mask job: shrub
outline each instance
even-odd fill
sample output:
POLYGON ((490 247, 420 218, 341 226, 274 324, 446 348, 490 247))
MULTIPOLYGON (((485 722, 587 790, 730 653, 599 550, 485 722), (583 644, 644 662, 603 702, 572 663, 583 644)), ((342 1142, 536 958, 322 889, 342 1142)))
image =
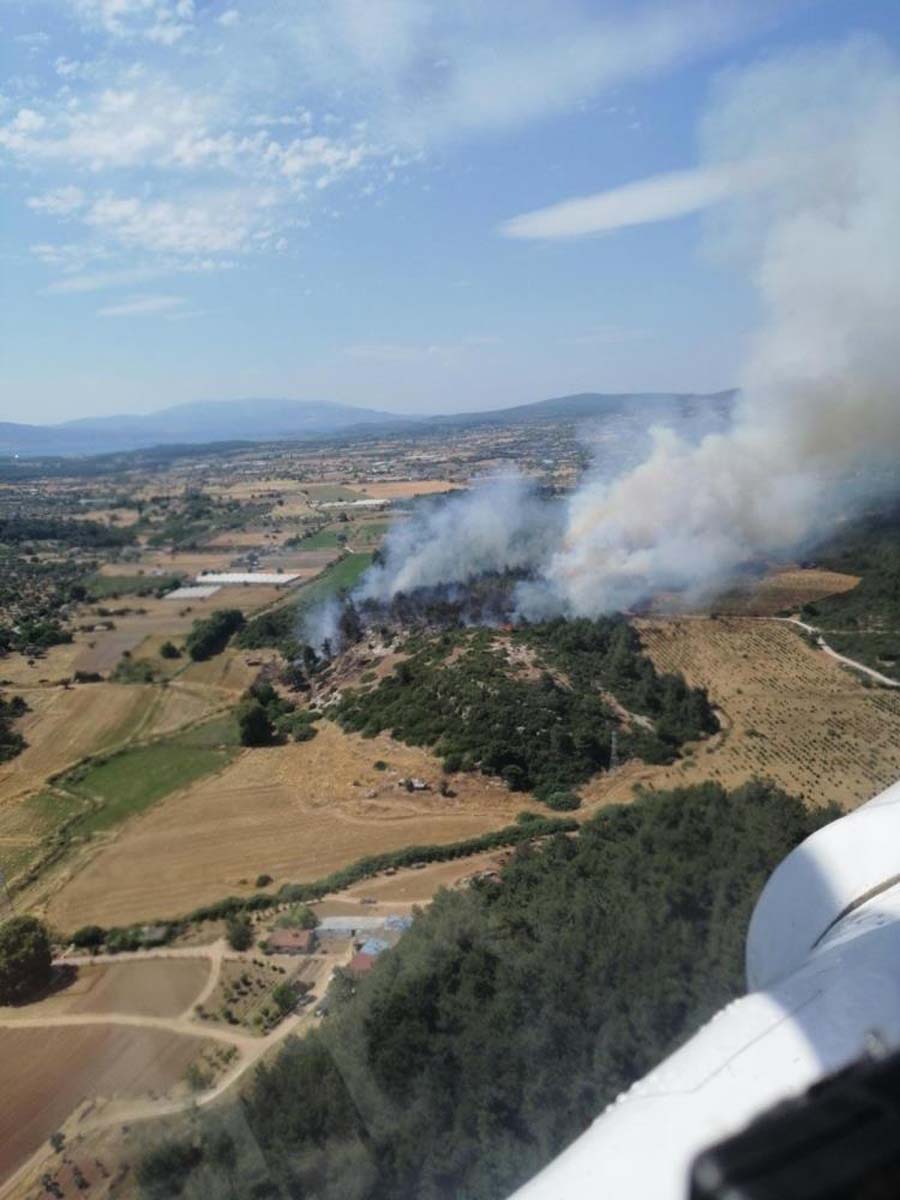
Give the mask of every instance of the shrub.
POLYGON ((101 927, 97 925, 88 925, 80 928, 74 932, 71 939, 72 944, 79 948, 93 948, 102 944, 105 939, 105 930, 101 927))
POLYGON ((580 808, 581 802, 578 796, 569 790, 564 791, 556 791, 549 794, 544 801, 548 806, 555 811, 573 811, 580 808))
POLYGON ((160 648, 160 656, 166 659, 177 659, 181 657, 181 652, 175 644, 171 640, 167 640, 160 648))
POLYGON ((272 991, 272 999, 281 1015, 284 1015, 293 1010, 296 1005, 297 997, 291 985, 286 982, 282 982, 272 991))
POLYGON ((249 918, 244 914, 231 917, 227 920, 226 935, 230 947, 237 951, 243 951, 249 949, 254 944, 254 932, 249 918))
POLYGON ((269 874, 263 873, 258 875, 255 882, 255 886, 258 888, 262 888, 267 886, 273 882, 272 878, 269 874))
POLYGON ((244 700, 238 708, 237 719, 241 744, 247 746, 267 746, 272 744, 275 738, 275 728, 266 708, 256 699, 244 700))
POLYGON ((245 621, 242 611, 236 609, 215 610, 207 619, 195 621, 193 627, 186 640, 186 648, 192 660, 202 661, 222 652, 233 634, 243 628, 245 621))

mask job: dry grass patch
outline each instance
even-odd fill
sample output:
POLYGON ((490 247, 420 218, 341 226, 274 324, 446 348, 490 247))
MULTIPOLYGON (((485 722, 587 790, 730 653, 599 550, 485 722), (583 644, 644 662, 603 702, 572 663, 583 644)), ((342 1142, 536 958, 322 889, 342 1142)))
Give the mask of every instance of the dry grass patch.
POLYGON ((390 480, 367 482, 359 486, 364 492, 366 497, 374 499, 385 499, 400 498, 441 493, 459 489, 462 485, 446 480, 390 480))
POLYGON ((205 958, 169 958, 159 957, 120 963, 80 965, 71 984, 35 1004, 13 1009, 0 1008, 0 1016, 3 1020, 72 1014, 126 1014, 155 1017, 177 1017, 186 1012, 209 978, 210 964, 205 958))
POLYGON ((268 872, 277 882, 314 880, 363 856, 422 843, 447 844, 506 826, 528 802, 508 792, 499 781, 475 775, 453 777, 454 798, 441 797, 436 789, 441 777, 439 762, 426 751, 398 744, 386 735, 367 740, 322 721, 318 736, 310 742, 243 752, 225 771, 165 800, 124 829, 50 900, 49 919, 68 929, 94 921, 103 924, 123 924, 153 916, 172 917, 230 894, 250 894, 256 875, 268 872), (401 777, 418 776, 434 784, 434 791, 409 794, 398 784, 401 777), (387 762, 388 770, 375 770, 375 761, 387 762))
POLYGON ((23 753, 0 767, 0 800, 7 800, 41 786, 48 777, 90 755, 126 740, 138 726, 155 700, 153 688, 100 683, 76 686, 70 689, 56 688, 30 689, 21 692, 32 710, 22 720, 20 727, 29 745, 23 753))
POLYGON ((804 604, 812 603, 825 597, 849 591, 858 584, 860 577, 816 568, 789 568, 771 573, 762 579, 733 590, 715 600, 714 607, 720 613, 772 616, 785 612, 797 612, 804 604))
POLYGON ((661 789, 711 778, 731 788, 755 775, 765 776, 814 805, 835 802, 847 809, 857 806, 900 776, 900 696, 891 691, 863 686, 854 675, 811 647, 789 625, 747 618, 644 620, 637 623, 646 649, 659 670, 681 671, 692 686, 704 686, 723 715, 724 731, 692 750, 681 762, 659 769, 631 763, 610 777, 597 777, 583 792, 592 806, 627 799, 636 782, 661 789))

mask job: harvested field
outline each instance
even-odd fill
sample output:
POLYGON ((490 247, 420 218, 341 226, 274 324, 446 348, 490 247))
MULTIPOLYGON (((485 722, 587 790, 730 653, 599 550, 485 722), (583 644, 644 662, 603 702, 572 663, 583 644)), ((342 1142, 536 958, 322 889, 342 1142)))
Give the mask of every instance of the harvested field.
POLYGON ((20 653, 12 653, 0 660, 0 679, 17 687, 37 686, 42 683, 55 682, 71 676, 74 669, 74 664, 82 649, 82 645, 77 640, 72 643, 62 644, 50 647, 41 658, 30 659, 20 653))
POLYGON ((391 875, 384 874, 361 882, 341 893, 327 897, 313 906, 318 917, 351 915, 384 916, 409 912, 415 905, 427 905, 440 888, 457 888, 465 881, 481 872, 499 870, 509 853, 502 850, 494 850, 463 859, 429 863, 420 869, 402 869, 391 875), (376 904, 363 903, 366 900, 375 900, 376 904))
POLYGON ((236 652, 229 649, 222 653, 204 661, 194 662, 187 660, 187 664, 178 677, 179 683, 185 686, 223 689, 228 692, 239 693, 245 690, 256 678, 259 668, 248 664, 248 659, 258 660, 261 655, 259 651, 236 652))
POLYGON ((135 1098, 169 1091, 181 1078, 188 1065, 204 1048, 203 1036, 189 1037, 151 1029, 98 1025, 81 1027, 40 1028, 16 1030, 0 1029, 0 1140, 0 1180, 6 1177, 46 1140, 80 1104, 94 1096, 135 1098))
MULTIPOLYGON (((75 659, 73 665, 74 670, 103 674, 107 675, 113 671, 125 653, 131 654, 144 638, 145 634, 143 628, 133 628, 127 629, 118 628, 114 630, 99 632, 87 638, 83 636, 79 639, 80 652, 75 659)), ((133 626, 136 622, 132 619, 128 622, 133 626)))
POLYGON ((209 978, 210 964, 205 958, 168 958, 160 957, 113 964, 95 964, 78 966, 76 977, 70 985, 41 1001, 19 1008, 0 1008, 0 1018, 6 1020, 31 1017, 82 1013, 99 1014, 119 1013, 157 1017, 176 1017, 186 1012, 209 978))
POLYGON ((386 481, 368 482, 360 486, 360 494, 373 499, 381 499, 404 498, 419 495, 425 495, 442 493, 458 489, 465 485, 445 480, 410 480, 406 481, 384 480, 386 481))
POLYGON ((716 599, 714 607, 717 612, 732 615, 749 615, 772 616, 787 612, 797 612, 805 603, 812 603, 824 597, 849 591, 859 583, 859 577, 816 568, 790 568, 771 573, 762 579, 732 591, 716 599))
POLYGON ((73 764, 85 756, 125 740, 147 712, 154 699, 153 689, 136 685, 128 686, 99 683, 76 686, 70 689, 56 688, 29 689, 22 692, 32 710, 22 720, 20 727, 29 744, 22 754, 0 767, 0 799, 5 800, 40 786, 48 776, 73 764))
POLYGON ((682 671, 690 684, 705 686, 724 719, 724 731, 669 768, 628 764, 610 777, 598 777, 583 792, 593 805, 625 800, 636 783, 662 788, 713 779, 731 787, 755 775, 765 776, 814 805, 834 802, 850 810, 900 777, 900 696, 889 690, 864 686, 855 675, 809 645, 787 624, 748 618, 684 619, 668 621, 652 620, 637 622, 643 642, 658 669, 682 671))
POLYGON ((418 776, 436 786, 441 776, 439 762, 425 751, 400 745, 384 734, 371 740, 348 734, 323 721, 318 736, 310 742, 243 752, 228 769, 163 802, 131 824, 51 898, 48 916, 67 930, 88 922, 121 924, 154 916, 174 916, 229 894, 250 894, 255 877, 264 871, 280 882, 312 880, 363 856, 419 843, 449 843, 508 825, 529 801, 508 792, 500 782, 475 775, 460 775, 452 781, 458 796, 446 799, 435 791, 409 794, 398 784, 401 777, 418 776), (377 771, 373 764, 380 759, 389 764, 386 771, 377 771))

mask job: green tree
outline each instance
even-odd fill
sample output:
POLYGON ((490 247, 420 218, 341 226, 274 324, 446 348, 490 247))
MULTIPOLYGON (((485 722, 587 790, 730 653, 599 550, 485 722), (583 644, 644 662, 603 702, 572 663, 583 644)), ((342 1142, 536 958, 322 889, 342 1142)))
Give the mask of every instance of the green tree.
POLYGON ((291 1011, 296 1006, 297 998, 296 993, 289 983, 283 981, 272 991, 272 999, 282 1016, 291 1011))
POLYGON ((52 971, 52 960, 50 939, 46 926, 37 918, 23 915, 11 918, 0 927, 0 1004, 14 1004, 26 1001, 49 983, 52 971))
POLYGON ((238 711, 238 725, 241 744, 248 746, 266 746, 272 744, 275 734, 275 728, 267 710, 258 700, 253 699, 243 702, 238 711))
POLYGON ((171 640, 167 640, 160 647, 160 656, 167 659, 176 659, 181 657, 181 652, 175 644, 171 640))
POLYGON ((238 951, 248 950, 254 943, 254 934, 252 924, 246 915, 240 914, 228 918, 226 929, 226 937, 231 948, 238 951))

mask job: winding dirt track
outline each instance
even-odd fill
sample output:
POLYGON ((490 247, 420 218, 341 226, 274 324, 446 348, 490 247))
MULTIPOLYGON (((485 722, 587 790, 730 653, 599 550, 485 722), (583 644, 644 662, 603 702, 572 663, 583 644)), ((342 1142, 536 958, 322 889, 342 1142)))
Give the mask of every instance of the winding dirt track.
MULTIPOLYGON (((259 1037, 191 1019, 195 1007, 205 1002, 218 985, 223 963, 252 958, 252 952, 245 955, 229 951, 224 938, 208 945, 139 951, 116 955, 64 956, 56 960, 57 965, 92 965, 108 963, 120 964, 150 959, 206 958, 210 963, 209 979, 184 1011, 173 1018, 120 1013, 99 1014, 77 1013, 32 1017, 25 1015, 0 1018, 0 1029, 12 1030, 90 1026, 113 1026, 155 1030, 193 1038, 203 1038, 233 1046, 237 1052, 235 1061, 214 1086, 200 1094, 174 1099, 144 1099, 112 1102, 102 1113, 79 1121, 77 1132, 83 1134, 118 1125, 168 1116, 207 1105, 218 1099, 269 1051, 301 1027, 311 1026, 316 1020, 309 1010, 288 1015, 269 1034, 259 1037)), ((13 1196, 17 1184, 46 1158, 48 1147, 44 1144, 0 1186, 0 1200, 13 1196)), ((324 983, 334 964, 324 959, 315 986, 324 983)))
POLYGON ((893 688, 900 688, 900 681, 887 676, 868 666, 841 654, 834 650, 827 642, 819 629, 796 618, 767 618, 774 620, 779 620, 799 627, 815 637, 819 648, 823 650, 827 655, 839 662, 863 673, 882 685, 893 688))

